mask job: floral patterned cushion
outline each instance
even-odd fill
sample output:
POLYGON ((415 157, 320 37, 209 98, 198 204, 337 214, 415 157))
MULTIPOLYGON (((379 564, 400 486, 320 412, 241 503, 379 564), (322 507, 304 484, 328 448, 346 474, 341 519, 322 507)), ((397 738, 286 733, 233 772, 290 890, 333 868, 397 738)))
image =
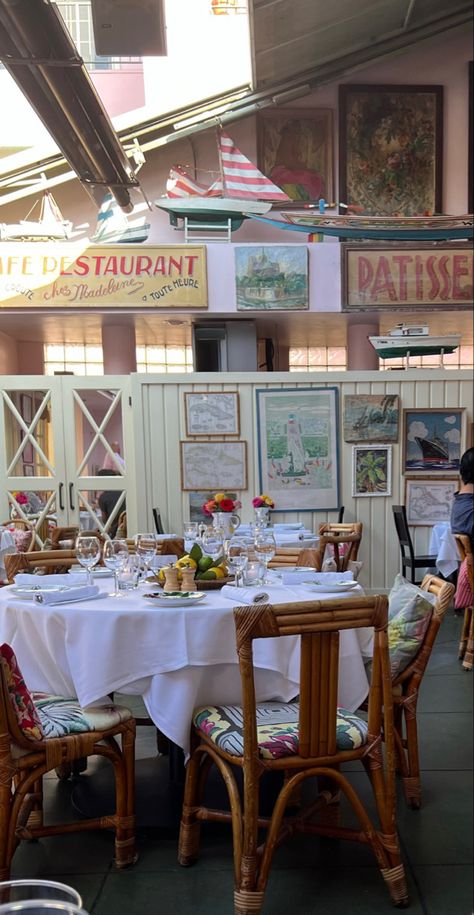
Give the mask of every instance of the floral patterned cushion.
POLYGON ((111 705, 94 706, 82 708, 77 699, 34 693, 34 701, 42 726, 45 738, 62 737, 71 734, 99 730, 105 730, 115 726, 131 717, 131 711, 123 706, 111 705))
MULTIPOLYGON (((257 705, 257 733, 260 755, 268 759, 299 754, 299 706, 297 702, 286 704, 275 702, 268 702, 257 705)), ((197 709, 194 713, 193 720, 194 726, 209 738, 224 751, 235 756, 243 756, 243 712, 241 706, 207 706, 197 709)), ((344 709, 338 709, 336 738, 338 750, 354 750, 367 742, 367 722, 344 709)))
POLYGON ((31 541, 31 531, 18 529, 14 529, 10 531, 15 544, 15 548, 16 552, 27 552, 29 548, 31 541))
POLYGON ((41 740, 43 736, 42 724, 31 695, 22 676, 15 654, 10 646, 5 643, 0 646, 0 655, 5 663, 7 685, 10 699, 19 725, 25 737, 34 740, 41 740))
POLYGON ((388 637, 392 677, 395 678, 404 671, 417 654, 422 644, 431 618, 435 596, 424 591, 398 574, 389 595, 388 628, 388 637))

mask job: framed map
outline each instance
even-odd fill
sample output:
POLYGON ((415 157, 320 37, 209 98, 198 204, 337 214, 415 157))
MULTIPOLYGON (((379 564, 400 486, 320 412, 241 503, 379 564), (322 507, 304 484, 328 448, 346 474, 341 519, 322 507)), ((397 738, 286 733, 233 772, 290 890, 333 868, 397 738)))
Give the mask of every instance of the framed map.
POLYGON ((240 431, 239 412, 239 396, 237 392, 224 392, 185 392, 185 410, 186 436, 234 435, 238 435, 240 431))
POLYGON ((181 487, 183 491, 212 491, 247 490, 247 442, 243 441, 180 441, 181 457, 181 487))
POLYGON ((377 395, 357 394, 344 396, 344 441, 349 442, 398 442, 399 413, 399 396, 392 394, 377 395))
POLYGON ((315 388, 257 389, 258 456, 259 460, 260 490, 272 498, 278 511, 293 512, 335 510, 339 504, 338 481, 338 389, 334 387, 315 388))
POLYGON ((457 478, 449 477, 405 477, 405 502, 408 524, 414 526, 427 526, 431 527, 438 522, 449 522, 455 493, 459 487, 459 482, 457 478))
POLYGON ((391 496, 392 463, 392 447, 388 445, 371 445, 354 445, 352 451, 352 496, 359 497, 391 496))

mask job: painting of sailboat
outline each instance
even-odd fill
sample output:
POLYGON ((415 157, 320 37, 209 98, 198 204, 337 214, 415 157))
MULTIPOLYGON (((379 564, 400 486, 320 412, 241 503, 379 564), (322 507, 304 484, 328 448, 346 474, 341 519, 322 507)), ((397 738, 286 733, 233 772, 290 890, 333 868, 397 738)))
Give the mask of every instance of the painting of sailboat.
POLYGON ((464 408, 420 408, 404 410, 404 441, 403 472, 425 471, 453 472, 459 471, 460 460, 462 452, 464 408))

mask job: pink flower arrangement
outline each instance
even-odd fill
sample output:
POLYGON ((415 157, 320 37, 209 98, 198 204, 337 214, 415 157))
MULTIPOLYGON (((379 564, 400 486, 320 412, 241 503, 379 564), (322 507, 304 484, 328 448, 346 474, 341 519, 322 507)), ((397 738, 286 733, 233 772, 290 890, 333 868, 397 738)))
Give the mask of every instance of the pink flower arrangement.
POLYGON ((202 508, 205 515, 210 516, 216 512, 234 512, 236 509, 241 507, 241 502, 228 497, 225 493, 216 493, 214 497, 203 504, 202 508))
POLYGON ((252 504, 254 508, 259 508, 266 507, 264 508, 274 509, 275 505, 274 501, 266 494, 261 495, 257 496, 252 500, 252 504))
POLYGON ((21 491, 18 491, 13 493, 13 495, 16 501, 19 505, 24 505, 28 504, 28 499, 27 494, 21 491))

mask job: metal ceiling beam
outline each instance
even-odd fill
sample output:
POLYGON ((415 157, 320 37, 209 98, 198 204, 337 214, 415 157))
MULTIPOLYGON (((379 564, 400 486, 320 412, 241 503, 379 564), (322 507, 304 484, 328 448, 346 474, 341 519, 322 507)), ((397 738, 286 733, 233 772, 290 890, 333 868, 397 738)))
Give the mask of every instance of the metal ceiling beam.
POLYGON ((96 202, 100 202, 108 187, 123 210, 133 210, 129 192, 130 187, 139 187, 138 181, 84 65, 56 8, 49 0, 0 0, 0 58, 54 139, 81 182, 96 202))

